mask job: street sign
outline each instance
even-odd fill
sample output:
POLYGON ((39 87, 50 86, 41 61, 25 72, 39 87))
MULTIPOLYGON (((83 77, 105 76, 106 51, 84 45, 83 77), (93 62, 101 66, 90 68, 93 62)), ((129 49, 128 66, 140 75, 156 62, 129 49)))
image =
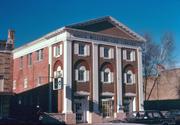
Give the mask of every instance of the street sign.
POLYGON ((54 78, 53 83, 53 90, 56 90, 63 89, 63 78, 61 77, 57 78, 54 78))

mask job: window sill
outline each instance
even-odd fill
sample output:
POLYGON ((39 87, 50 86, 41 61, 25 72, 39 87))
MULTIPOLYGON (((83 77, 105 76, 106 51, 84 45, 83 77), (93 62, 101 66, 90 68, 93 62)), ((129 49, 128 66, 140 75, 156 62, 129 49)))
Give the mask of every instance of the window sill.
POLYGON ((112 84, 114 82, 101 82, 104 84, 112 84))
POLYGON ((125 85, 134 85, 136 83, 125 83, 125 85))
POLYGON ((87 55, 83 54, 78 54, 78 56, 85 57, 87 57, 87 55))
POLYGON ((75 82, 82 83, 87 83, 89 81, 82 81, 78 80, 75 82))

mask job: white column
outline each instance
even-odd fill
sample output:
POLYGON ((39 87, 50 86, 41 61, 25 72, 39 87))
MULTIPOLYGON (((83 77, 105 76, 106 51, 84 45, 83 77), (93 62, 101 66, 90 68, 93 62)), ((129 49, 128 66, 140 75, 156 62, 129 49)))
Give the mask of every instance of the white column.
POLYGON ((63 90, 64 88, 63 102, 64 100, 63 109, 63 113, 72 113, 72 42, 67 40, 65 40, 64 43, 64 52, 63 50, 64 58, 64 66, 63 70, 64 72, 64 76, 63 81, 64 85, 63 90))
POLYGON ((116 68, 117 74, 117 112, 121 112, 123 110, 119 108, 123 108, 119 106, 122 106, 122 65, 121 52, 121 48, 120 48, 116 46, 116 66, 117 70, 116 68))
POLYGON ((49 68, 50 74, 49 72, 50 77, 49 75, 50 79, 49 77, 50 82, 52 82, 52 47, 51 44, 48 48, 48 62, 50 66, 50 70, 49 68))
POLYGON ((143 104, 144 106, 144 101, 143 86, 143 78, 142 74, 143 76, 142 71, 142 52, 141 48, 138 48, 137 51, 138 55, 137 53, 138 59, 138 81, 139 95, 139 110, 144 110, 143 104))
POLYGON ((98 44, 93 43, 92 47, 93 53, 92 51, 93 59, 93 111, 95 112, 99 112, 99 88, 98 73, 99 73, 98 68, 98 44))

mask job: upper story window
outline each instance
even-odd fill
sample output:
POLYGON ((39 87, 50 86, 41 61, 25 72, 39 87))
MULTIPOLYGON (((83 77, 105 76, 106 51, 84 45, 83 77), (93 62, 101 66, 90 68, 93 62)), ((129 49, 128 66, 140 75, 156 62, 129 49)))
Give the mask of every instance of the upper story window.
POLYGON ((101 70, 101 82, 106 83, 112 83, 113 81, 113 76, 114 78, 113 73, 114 72, 111 72, 109 68, 105 68, 102 72, 101 70))
POLYGON ((31 67, 32 63, 32 53, 31 53, 29 54, 28 55, 28 65, 30 65, 31 67))
POLYGON ((100 57, 107 59, 113 59, 114 57, 114 49, 113 48, 105 47, 100 47, 100 57))
POLYGON ((79 54, 81 55, 85 55, 85 45, 83 44, 79 44, 79 54))
POLYGON ((135 61, 136 59, 135 51, 133 50, 123 50, 123 59, 127 61, 135 61))
POLYGON ((24 80, 24 88, 27 88, 28 86, 28 81, 26 77, 24 80))
POLYGON ((14 80, 13 83, 13 90, 17 89, 16 88, 16 80, 14 80))
POLYGON ((89 81, 89 72, 86 68, 85 66, 80 66, 79 68, 75 70, 75 80, 79 82, 85 82, 89 81))
POLYGON ((128 71, 124 73, 124 83, 127 84, 134 84, 135 82, 135 74, 133 74, 131 70, 128 70, 128 71))
POLYGON ((90 54, 90 45, 83 43, 75 43, 74 46, 74 54, 76 54, 80 56, 89 56, 90 54))
POLYGON ((56 71, 54 71, 54 78, 58 78, 63 77, 63 71, 61 67, 62 66, 58 66, 56 71))
POLYGON ((62 44, 59 45, 55 46, 54 47, 54 57, 60 57, 58 56, 62 55, 62 44))
POLYGON ((0 75, 0 92, 4 91, 4 79, 2 75, 0 75))
POLYGON ((43 59, 43 49, 38 50, 36 52, 36 57, 38 58, 35 58, 39 61, 43 59))
POLYGON ((21 70, 23 67, 23 57, 22 55, 19 59, 19 66, 21 70))

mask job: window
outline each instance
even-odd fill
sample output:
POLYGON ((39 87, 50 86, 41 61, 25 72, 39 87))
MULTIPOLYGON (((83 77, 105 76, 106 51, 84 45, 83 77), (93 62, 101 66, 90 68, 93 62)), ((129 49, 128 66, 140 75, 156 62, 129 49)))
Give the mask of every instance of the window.
POLYGON ((79 69, 77 69, 75 70, 76 74, 75 72, 76 81, 81 82, 85 82, 89 81, 89 72, 90 71, 86 70, 85 66, 80 66, 79 69))
POLYGON ((16 88, 16 80, 14 80, 13 83, 13 90, 17 89, 16 88))
POLYGON ((102 58, 109 59, 113 59, 114 57, 114 49, 112 48, 104 47, 100 47, 100 57, 102 58))
POLYGON ((28 82, 26 77, 24 80, 24 88, 27 88, 28 86, 28 82))
POLYGON ((57 78, 63 77, 63 69, 62 71, 61 66, 58 66, 56 71, 54 73, 54 77, 57 78))
POLYGON ((21 70, 23 67, 23 56, 21 56, 20 59, 19 64, 21 70))
POLYGON ((32 53, 31 53, 29 54, 28 55, 28 65, 30 65, 31 67, 32 63, 32 53))
POLYGON ((62 44, 59 45, 55 46, 54 47, 54 57, 60 57, 58 56, 62 55, 62 44))
POLYGON ((38 86, 42 84, 42 77, 40 75, 37 80, 37 86, 38 86))
POLYGON ((89 56, 90 54, 90 45, 82 43, 75 43, 74 46, 74 54, 81 56, 89 56))
POLYGON ((0 76, 0 92, 4 91, 4 80, 3 76, 0 76))
POLYGON ((112 83, 113 81, 113 76, 114 78, 113 73, 114 72, 111 72, 109 68, 107 68, 102 71, 101 72, 101 82, 106 83, 112 83))
POLYGON ((39 50, 37 50, 36 53, 37 60, 39 61, 43 59, 43 49, 39 50))
POLYGON ((84 55, 85 53, 85 45, 83 44, 79 44, 79 53, 80 55, 84 55))
POLYGON ((125 73, 124 74, 124 83, 128 84, 132 84, 135 83, 135 74, 133 74, 131 70, 129 70, 125 73))
POLYGON ((109 48, 104 48, 104 57, 109 58, 109 50, 110 52, 109 48))
POLYGON ((130 61, 135 61, 136 59, 135 51, 133 50, 123 50, 123 60, 130 61))
POLYGON ((131 60, 131 51, 127 51, 127 60, 131 60))
POLYGON ((108 99, 102 99, 101 104, 101 110, 104 118, 105 117, 112 117, 114 114, 114 101, 110 98, 108 99))

